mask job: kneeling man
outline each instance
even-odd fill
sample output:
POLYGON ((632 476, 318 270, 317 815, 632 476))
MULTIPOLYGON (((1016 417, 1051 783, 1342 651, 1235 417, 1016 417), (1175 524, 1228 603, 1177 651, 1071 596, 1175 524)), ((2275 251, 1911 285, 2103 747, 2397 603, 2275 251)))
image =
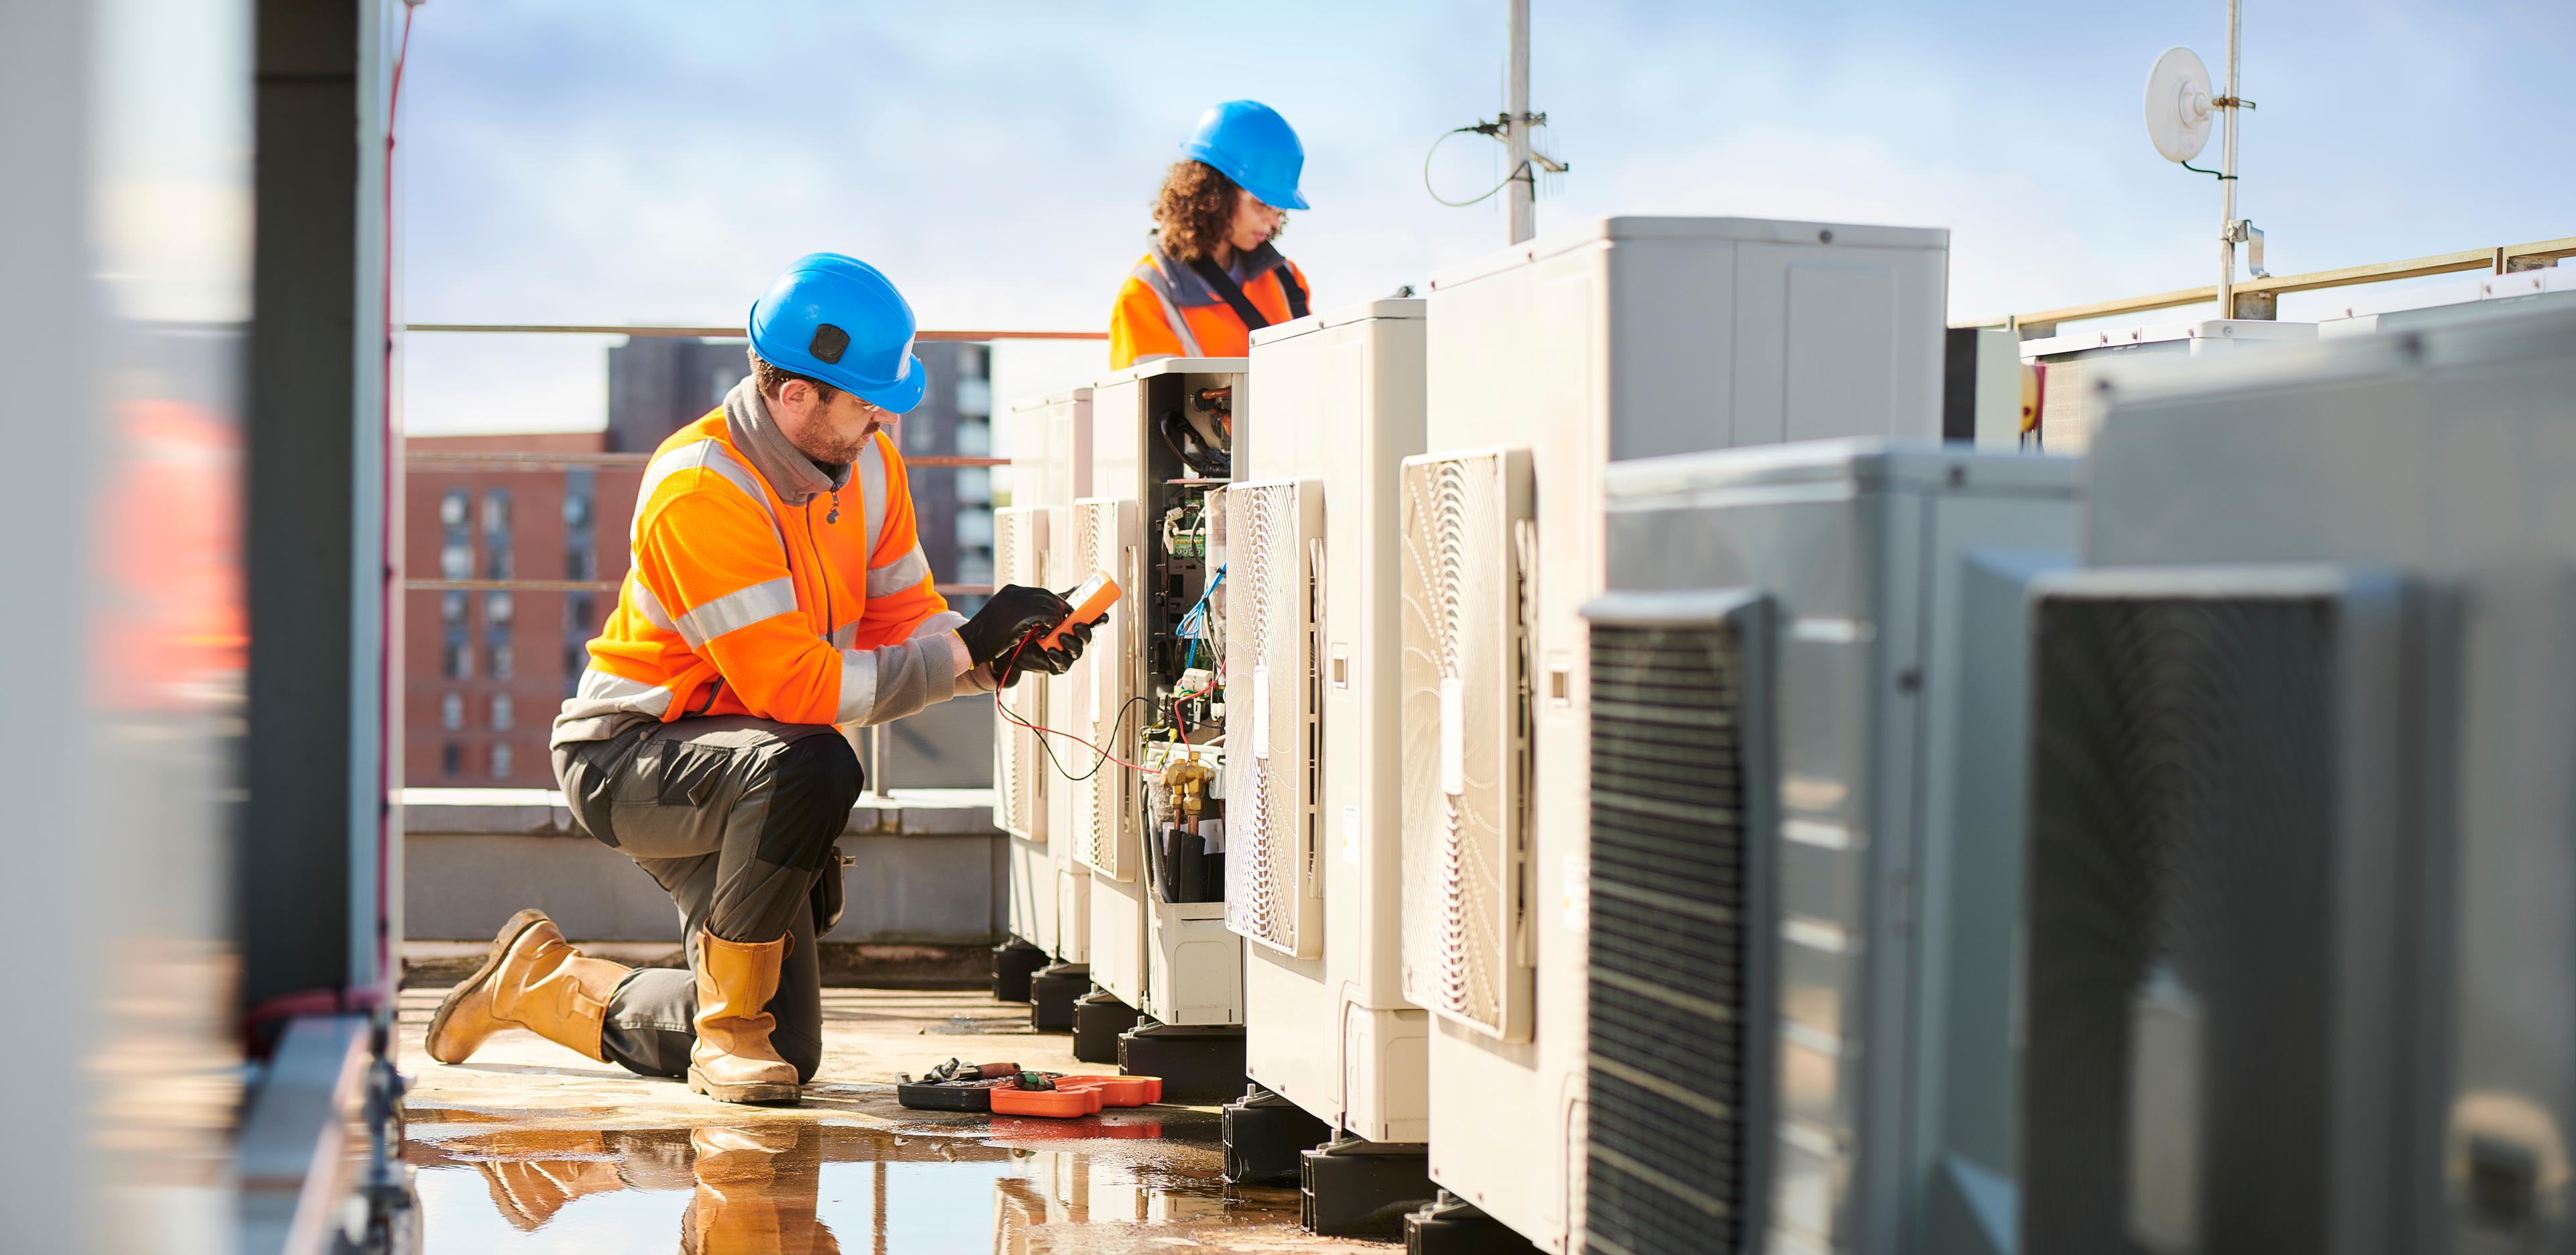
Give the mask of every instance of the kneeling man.
POLYGON ((794 1102, 821 1062, 820 984, 815 939, 838 914, 840 875, 834 848, 863 784, 860 763, 839 729, 899 719, 935 702, 1016 682, 1021 667, 1060 673, 1082 652, 1088 629, 1067 633, 1060 651, 1020 643, 1072 613, 1056 593, 1023 586, 1002 587, 970 621, 949 609, 918 546, 904 463, 887 431, 923 398, 926 371, 912 352, 915 318, 894 285, 869 264, 824 252, 801 259, 754 304, 749 317, 750 373, 715 410, 664 441, 644 472, 634 516, 630 575, 552 732, 553 765, 575 819, 592 837, 629 855, 673 897, 683 924, 688 969, 632 969, 578 952, 540 911, 522 911, 503 928, 480 972, 450 993, 428 1028, 427 1053, 441 1062, 462 1062, 497 1029, 512 1025, 641 1074, 687 1078, 692 1089, 724 1102, 794 1102))

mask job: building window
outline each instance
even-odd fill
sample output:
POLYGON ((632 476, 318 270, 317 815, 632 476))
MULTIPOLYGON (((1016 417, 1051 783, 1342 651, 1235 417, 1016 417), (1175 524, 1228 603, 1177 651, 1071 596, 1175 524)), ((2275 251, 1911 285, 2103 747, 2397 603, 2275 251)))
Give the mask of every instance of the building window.
POLYGON ((489 652, 490 656, 489 662, 491 678, 497 681, 508 681, 515 678, 514 657, 514 649, 508 642, 502 642, 492 646, 489 652))
POLYGON ((440 700, 440 719, 442 728, 451 731, 461 730, 464 724, 464 702, 461 694, 451 692, 443 695, 440 700))
POLYGON ((514 567, 511 538, 511 498, 508 489, 493 489, 486 492, 483 499, 482 522, 486 578, 500 580, 513 578, 514 567))
POLYGON ((514 721, 514 701, 511 693, 495 693, 491 699, 490 716, 490 727, 496 731, 507 731, 512 729, 514 721))
MULTIPOLYGON (((443 528, 439 561, 442 577, 453 580, 469 578, 472 574, 473 558, 469 528, 470 502, 468 494, 461 490, 452 490, 442 495, 440 507, 440 520, 443 528)), ((456 617, 461 620, 463 612, 460 603, 456 617)))
POLYGON ((567 474, 563 512, 565 521, 565 578, 569 580, 593 580, 597 578, 596 538, 594 524, 594 476, 588 469, 577 469, 567 474))
POLYGON ((456 778, 462 775, 462 746, 453 740, 443 743, 441 751, 442 774, 447 778, 456 778))
POLYGON ((467 601, 466 594, 460 591, 448 591, 441 595, 441 621, 446 624, 462 624, 466 618, 467 601))
POLYGON ((485 617, 487 624, 508 624, 512 622, 514 613, 514 603, 512 593, 505 591, 496 591, 485 594, 485 617))
POLYGON ((443 644, 443 675, 450 680, 467 680, 473 677, 473 657, 471 644, 463 638, 462 631, 457 631, 443 644))
POLYGON ((507 741, 493 743, 490 750, 489 775, 494 779, 505 779, 511 774, 513 762, 511 745, 507 741))

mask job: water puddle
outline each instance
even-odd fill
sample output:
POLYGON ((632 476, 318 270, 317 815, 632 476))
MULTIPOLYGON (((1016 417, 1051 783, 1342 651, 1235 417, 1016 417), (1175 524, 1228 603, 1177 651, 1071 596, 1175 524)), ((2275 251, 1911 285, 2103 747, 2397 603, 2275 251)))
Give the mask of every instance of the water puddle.
POLYGON ((1217 1118, 1210 1112, 1142 1110, 1077 1121, 986 1119, 885 1129, 781 1118, 660 1128, 538 1128, 490 1122, 482 1112, 414 1110, 405 1158, 418 1169, 429 1254, 683 1250, 698 1255, 819 1255, 826 1252, 1000 1252, 1232 1249, 1241 1238, 1264 1250, 1299 1246, 1296 1191, 1223 1184, 1217 1118))

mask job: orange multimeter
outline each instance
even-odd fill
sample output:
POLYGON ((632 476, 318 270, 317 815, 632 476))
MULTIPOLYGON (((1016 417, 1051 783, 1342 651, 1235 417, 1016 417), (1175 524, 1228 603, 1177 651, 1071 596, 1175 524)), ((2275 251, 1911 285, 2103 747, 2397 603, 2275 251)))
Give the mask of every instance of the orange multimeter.
POLYGON ((1043 649, 1058 649, 1066 632, 1075 625, 1097 623, 1120 598, 1122 590, 1106 572, 1096 572, 1066 599, 1074 608, 1073 613, 1061 624, 1036 640, 1034 644, 1043 649))

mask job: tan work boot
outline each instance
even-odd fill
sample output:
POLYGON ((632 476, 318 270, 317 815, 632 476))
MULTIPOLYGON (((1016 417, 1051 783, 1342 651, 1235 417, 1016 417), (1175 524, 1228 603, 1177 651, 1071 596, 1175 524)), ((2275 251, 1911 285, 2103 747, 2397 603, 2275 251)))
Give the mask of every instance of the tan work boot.
POLYGON ((522 1027, 595 1060, 605 1061, 602 1038, 606 1006, 616 987, 630 970, 621 964, 582 955, 541 910, 519 911, 500 931, 482 968, 451 992, 432 1016, 424 1046, 431 1059, 450 1064, 463 1062, 493 1034, 506 1027, 522 1027))
POLYGON ((630 1188, 604 1134, 597 1131, 509 1130, 474 1142, 475 1165, 483 1177, 496 1209, 509 1224, 523 1232, 537 1232, 570 1202, 585 1196, 630 1188))
POLYGON ((696 1191, 682 1219, 681 1252, 685 1255, 834 1255, 841 1250, 831 1229, 818 1215, 822 1130, 810 1121, 739 1128, 696 1127, 690 1131, 696 1191))
POLYGON ((790 937, 766 943, 729 942, 703 930, 698 934, 693 973, 696 985, 695 1037, 688 1076, 690 1088, 720 1101, 739 1103, 796 1103, 801 1099, 797 1070, 777 1053, 770 1040, 776 1021, 765 1009, 777 991, 790 937))

